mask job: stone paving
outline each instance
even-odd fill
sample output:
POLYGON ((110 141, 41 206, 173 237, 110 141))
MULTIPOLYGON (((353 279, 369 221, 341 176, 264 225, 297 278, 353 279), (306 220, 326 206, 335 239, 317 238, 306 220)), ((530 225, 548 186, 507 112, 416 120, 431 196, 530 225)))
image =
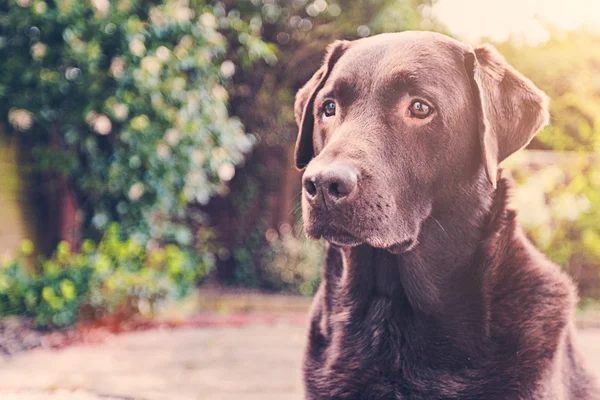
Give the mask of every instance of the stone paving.
MULTIPOLYGON (((75 345, 59 350, 41 348, 0 359, 0 400, 36 400, 40 399, 73 400, 103 399, 154 400, 302 400, 300 369, 305 337, 306 300, 293 301, 283 298, 245 297, 236 296, 236 307, 229 300, 227 309, 235 314, 226 317, 187 319, 187 327, 154 329, 109 336, 99 343, 75 345), (269 308, 270 314, 261 314, 257 311, 267 308, 259 302, 279 305, 280 309, 269 308), (282 308, 286 301, 291 303, 282 308)), ((591 325, 579 332, 580 346, 592 369, 600 376, 600 326, 591 325)), ((217 308, 224 308, 220 302, 217 308)))
POLYGON ((60 351, 41 349, 31 351, 0 361, 0 400, 8 400, 9 390, 20 389, 36 390, 61 389, 83 389, 100 394, 148 400, 231 400, 235 399, 262 400, 284 400, 301 399, 300 369, 305 328, 299 324, 279 323, 264 323, 239 327, 159 329, 125 334, 108 338, 104 344, 94 345, 72 346, 60 351))

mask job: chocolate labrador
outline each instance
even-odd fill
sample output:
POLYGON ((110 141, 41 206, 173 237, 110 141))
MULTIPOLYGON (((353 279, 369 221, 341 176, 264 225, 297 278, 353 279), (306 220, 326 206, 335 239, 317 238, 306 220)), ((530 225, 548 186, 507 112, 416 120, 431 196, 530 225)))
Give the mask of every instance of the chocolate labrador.
POLYGON ((545 94, 509 65, 493 47, 485 45, 474 49, 443 35, 426 32, 406 32, 380 35, 354 41, 338 41, 329 46, 322 66, 296 96, 295 115, 300 128, 296 146, 297 168, 304 168, 302 201, 305 232, 312 239, 324 238, 328 242, 322 282, 314 300, 304 365, 306 399, 598 399, 594 381, 574 346, 573 312, 577 297, 571 280, 531 245, 516 223, 515 212, 507 207, 507 181, 498 174, 498 163, 527 144, 548 121, 548 100, 545 94))

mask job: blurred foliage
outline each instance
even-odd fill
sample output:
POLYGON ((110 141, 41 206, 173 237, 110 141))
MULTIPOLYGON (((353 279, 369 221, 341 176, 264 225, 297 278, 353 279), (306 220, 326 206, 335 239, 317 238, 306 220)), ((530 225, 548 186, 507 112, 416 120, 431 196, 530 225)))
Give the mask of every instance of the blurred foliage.
POLYGON ((597 161, 600 157, 600 152, 594 155, 583 152, 576 153, 523 152, 510 158, 506 163, 517 183, 512 200, 513 205, 519 212, 519 219, 528 235, 539 249, 551 259, 568 270, 578 284, 581 296, 600 298, 600 166, 597 161))
POLYGON ((221 7, 198 1, 160 0, 54 0, 9 0, 0 6, 0 117, 8 131, 34 147, 35 168, 65 176, 77 194, 84 221, 84 235, 99 236, 112 221, 119 221, 124 231, 141 243, 153 240, 189 246, 194 242, 188 219, 202 217, 184 213, 189 202, 207 203, 211 195, 227 190, 225 184, 235 175, 235 168, 254 144, 253 136, 246 135, 240 120, 230 117, 227 108, 229 95, 225 87, 235 72, 236 65, 225 57, 230 44, 220 30, 230 30, 244 40, 236 46, 238 58, 246 65, 263 58, 274 62, 273 47, 260 40, 260 29, 233 16, 224 15, 221 7))
MULTIPOLYGON (((8 132, 33 147, 35 169, 65 178, 75 192, 83 218, 83 237, 103 238, 97 248, 70 253, 62 243, 51 258, 32 263, 26 256, 6 265, 1 276, 17 289, 0 292, 0 308, 33 314, 42 326, 71 324, 77 312, 153 304, 155 298, 170 298, 178 289, 143 288, 144 300, 128 288, 145 274, 167 277, 168 260, 155 269, 148 267, 154 254, 179 254, 184 265, 211 265, 214 255, 219 282, 311 295, 318 286, 322 244, 304 240, 299 222, 299 173, 293 168, 293 148, 297 130, 293 115, 294 94, 319 67, 327 44, 336 39, 354 39, 382 32, 421 29, 445 31, 430 15, 430 0, 371 0, 365 3, 348 0, 81 0, 9 0, 0 4, 0 122, 8 132), (95 281, 98 260, 108 252, 116 285, 111 296, 105 295, 107 275, 101 285, 95 281), (72 282, 78 299, 64 300, 70 290, 65 278, 72 282), (59 275, 47 274, 48 265, 58 265, 59 275), (101 243, 110 242, 117 244, 104 251, 101 243), (118 234, 109 226, 119 220, 118 234), (116 251, 131 247, 131 255, 116 251)), ((527 233, 544 252, 571 272, 579 282, 582 295, 600 297, 600 174, 597 161, 600 156, 600 35, 583 30, 566 34, 554 32, 549 41, 535 46, 523 45, 517 38, 496 45, 509 61, 551 96, 552 125, 539 134, 529 148, 582 153, 564 156, 523 154, 506 163, 518 182, 514 200, 527 233)), ((167 282, 174 285, 179 278, 185 288, 206 272, 194 271, 167 282)))
POLYGON ((262 261, 265 266, 265 281, 272 289, 279 290, 310 296, 315 293, 319 285, 321 277, 321 267, 325 255, 323 241, 316 242, 307 240, 302 233, 301 223, 294 228, 288 224, 283 224, 278 231, 271 229, 267 230, 266 237, 269 244, 269 249, 263 255, 262 261))
POLYGON ((111 224, 98 245, 89 240, 84 241, 80 252, 72 252, 67 242, 61 242, 51 258, 41 258, 35 263, 40 265, 39 271, 31 267, 31 259, 34 250, 32 242, 24 241, 21 246, 20 255, 17 259, 0 264, 0 315, 23 315, 32 317, 38 327, 63 327, 75 323, 82 314, 89 319, 111 315, 128 316, 134 313, 149 314, 157 307, 186 295, 194 287, 198 279, 206 275, 214 261, 209 252, 199 261, 174 245, 168 245, 164 248, 149 251, 134 240, 124 238, 118 224, 111 224))
POLYGON ((578 283, 581 296, 600 298, 600 51, 600 34, 583 29, 568 33, 554 32, 547 42, 534 46, 521 45, 517 39, 497 45, 499 49, 514 66, 532 80, 550 96, 551 125, 540 132, 529 148, 550 149, 557 152, 535 152, 514 155, 507 163, 518 183, 515 193, 514 204, 520 212, 520 220, 528 234, 539 248, 554 261, 566 268, 578 283))
POLYGON ((551 124, 540 133, 531 147, 561 151, 593 151, 600 148, 600 34, 584 29, 566 33, 554 31, 548 41, 534 46, 521 45, 518 38, 496 45, 503 55, 520 71, 548 94, 550 98, 551 124))
POLYGON ((211 196, 222 194, 256 139, 246 133, 239 119, 230 117, 228 87, 239 65, 247 67, 259 60, 275 63, 275 48, 260 39, 260 25, 256 20, 244 21, 234 14, 226 14, 223 5, 217 2, 169 0, 11 0, 0 3, 0 124, 6 133, 19 139, 31 151, 34 171, 38 173, 45 186, 48 179, 64 179, 75 193, 82 221, 83 237, 102 238, 98 246, 84 239, 80 251, 72 251, 66 242, 60 243, 51 257, 30 261, 29 250, 0 270, 0 313, 31 315, 39 326, 65 326, 73 323, 82 312, 98 318, 104 314, 146 312, 160 302, 183 296, 214 265, 214 234, 205 228, 192 229, 204 221, 204 214, 189 208, 189 203, 207 204, 211 196), (236 65, 227 55, 234 46, 236 65), (237 37, 233 44, 224 32, 237 37))

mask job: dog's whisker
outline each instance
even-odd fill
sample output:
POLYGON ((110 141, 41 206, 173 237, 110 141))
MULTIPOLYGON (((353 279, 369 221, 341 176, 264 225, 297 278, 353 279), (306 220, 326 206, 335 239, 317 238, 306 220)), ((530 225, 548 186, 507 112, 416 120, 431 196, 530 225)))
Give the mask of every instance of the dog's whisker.
POLYGON ((291 215, 295 214, 302 206, 302 202, 300 201, 292 208, 288 214, 288 216, 291 215))
POLYGON ((445 229, 441 224, 437 218, 435 218, 432 214, 431 216, 433 219, 439 226, 447 237, 450 239, 450 237, 445 229))

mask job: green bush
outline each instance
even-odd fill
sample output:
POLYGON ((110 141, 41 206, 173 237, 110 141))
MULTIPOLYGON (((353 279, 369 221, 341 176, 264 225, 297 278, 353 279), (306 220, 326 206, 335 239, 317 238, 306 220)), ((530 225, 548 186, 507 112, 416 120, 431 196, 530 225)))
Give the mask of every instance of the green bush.
POLYGON ((0 316, 12 314, 32 317, 38 327, 63 327, 75 323, 84 312, 87 318, 100 318, 107 315, 129 316, 135 313, 147 314, 157 307, 186 295, 201 277, 206 275, 215 261, 207 250, 201 261, 173 245, 150 250, 131 239, 124 239, 120 227, 113 223, 106 231, 98 246, 89 240, 83 242, 81 252, 73 253, 66 242, 61 242, 52 258, 41 258, 31 267, 33 245, 28 241, 23 242, 19 258, 3 263, 0 267, 0 316))
POLYGON ((510 63, 548 94, 550 99, 551 124, 539 133, 532 143, 533 147, 561 151, 568 150, 592 152, 600 147, 600 103, 599 99, 600 81, 598 74, 598 65, 600 65, 600 34, 590 30, 582 29, 570 32, 553 32, 547 42, 532 46, 517 44, 515 40, 497 44, 499 49, 510 63))
POLYGON ((597 72, 600 64, 600 35, 596 32, 583 29, 571 32, 553 32, 547 42, 536 45, 517 44, 515 40, 498 44, 499 49, 514 66, 548 94, 550 98, 551 124, 537 135, 529 148, 550 149, 557 152, 518 154, 510 158, 507 164, 520 185, 515 189, 515 201, 520 212, 519 217, 527 233, 550 258, 564 267, 577 281, 581 297, 592 297, 600 300, 600 168, 598 163, 600 155, 600 79, 597 72))
POLYGON ((123 230, 140 242, 154 240, 188 246, 194 242, 185 207, 190 202, 206 203, 212 195, 224 192, 229 181, 253 144, 253 136, 246 134, 239 120, 229 116, 227 86, 236 70, 235 63, 225 58, 231 42, 220 31, 233 32, 236 37, 236 62, 248 64, 260 58, 274 59, 272 48, 260 40, 260 28, 241 20, 237 14, 226 14, 222 5, 215 7, 204 1, 156 0, 8 0, 0 6, 0 123, 34 148, 35 169, 66 177, 77 195, 83 216, 84 237, 99 237, 112 221, 119 221, 123 230))
POLYGON ((307 296, 311 296, 316 292, 321 280, 321 267, 324 257, 324 241, 309 241, 302 232, 302 224, 301 222, 294 228, 287 224, 282 224, 278 232, 273 229, 267 230, 265 235, 269 246, 263 257, 265 280, 273 289, 282 290, 307 296))
POLYGON ((533 151, 520 153, 507 160, 506 165, 511 171, 517 183, 511 201, 519 212, 518 217, 526 232, 540 249, 553 260, 568 270, 578 283, 581 297, 600 298, 600 208, 600 166, 597 161, 600 153, 554 152, 533 151))

